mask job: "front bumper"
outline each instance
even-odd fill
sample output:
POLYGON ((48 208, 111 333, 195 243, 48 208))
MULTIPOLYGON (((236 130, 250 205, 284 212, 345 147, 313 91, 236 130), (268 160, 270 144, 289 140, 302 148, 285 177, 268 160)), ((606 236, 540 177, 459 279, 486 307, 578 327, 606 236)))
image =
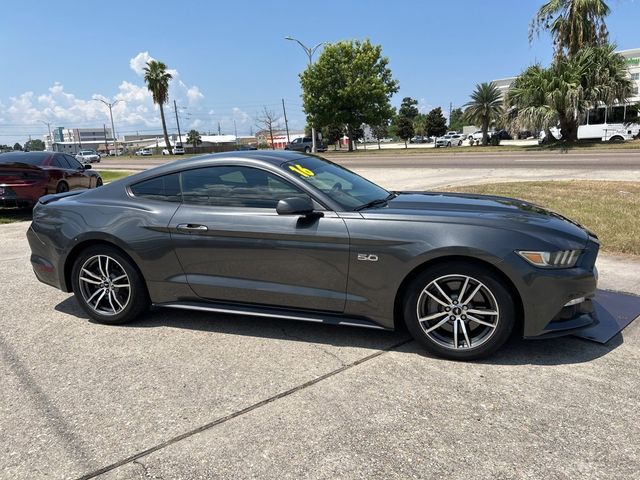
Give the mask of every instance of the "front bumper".
POLYGON ((528 338, 545 338, 572 334, 593 326, 597 324, 598 320, 592 301, 596 292, 598 275, 595 263, 599 247, 597 240, 591 239, 588 243, 576 266, 572 268, 555 270, 551 269, 546 270, 533 267, 529 274, 524 275, 523 279, 524 283, 519 289, 522 297, 524 314, 523 337, 528 338), (578 303, 572 304, 578 299, 584 299, 578 303))

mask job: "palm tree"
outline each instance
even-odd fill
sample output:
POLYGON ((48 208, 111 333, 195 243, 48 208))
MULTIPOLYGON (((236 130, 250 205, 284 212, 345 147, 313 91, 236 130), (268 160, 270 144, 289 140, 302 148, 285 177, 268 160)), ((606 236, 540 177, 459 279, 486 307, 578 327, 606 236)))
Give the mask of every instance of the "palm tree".
POLYGON ((465 116, 470 122, 480 125, 483 134, 482 139, 482 144, 486 146, 488 142, 488 129, 491 123, 501 117, 503 110, 503 103, 501 93, 493 82, 489 83, 484 82, 476 85, 475 91, 471 94, 471 101, 466 104, 465 116))
POLYGON ((548 0, 538 11, 530 26, 529 40, 532 41, 533 35, 541 30, 546 30, 550 32, 554 40, 556 58, 566 55, 570 58, 574 57, 583 47, 591 45, 602 45, 607 43, 608 34, 604 19, 610 12, 610 8, 604 0, 548 0))
POLYGON ((193 129, 188 132, 187 137, 187 143, 193 145, 194 153, 195 153, 198 145, 202 143, 201 135, 200 135, 198 131, 194 129, 193 129))
POLYGON ((168 96, 169 82, 172 78, 172 74, 168 73, 166 65, 162 62, 154 60, 149 60, 144 70, 144 79, 147 85, 148 90, 152 93, 153 102, 159 106, 165 142, 166 147, 170 154, 173 154, 167 131, 163 105, 168 102, 168 96))
POLYGON ((631 94, 632 83, 627 76, 627 70, 624 57, 616 53, 613 44, 603 46, 589 46, 582 49, 572 59, 558 59, 547 69, 535 65, 529 68, 514 81, 513 87, 507 95, 506 99, 509 110, 507 115, 510 120, 523 127, 546 128, 558 122, 563 141, 577 141, 578 125, 589 109, 602 105, 624 103, 631 94))

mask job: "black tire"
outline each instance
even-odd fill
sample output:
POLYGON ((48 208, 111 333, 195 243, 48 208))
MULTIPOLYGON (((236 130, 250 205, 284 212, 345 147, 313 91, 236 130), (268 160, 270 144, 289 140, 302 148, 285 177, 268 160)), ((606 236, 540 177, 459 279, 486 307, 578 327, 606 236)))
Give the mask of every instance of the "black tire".
POLYGON ((103 181, 101 177, 98 177, 96 181, 96 188, 103 186, 103 181))
POLYGON ((304 151, 305 153, 309 153, 311 152, 311 148, 309 147, 305 147, 304 151))
MULTIPOLYGON (((74 294, 81 308, 96 322, 112 325, 123 324, 133 321, 149 308, 149 300, 145 282, 132 262, 116 248, 105 245, 97 245, 83 250, 75 259, 72 270, 72 285, 74 294), (108 314, 102 313, 88 303, 84 296, 92 293, 81 286, 80 282, 81 272, 84 277, 91 278, 81 269, 97 257, 103 258, 108 257, 112 262, 112 279, 114 275, 126 274, 127 278, 119 281, 128 281, 129 287, 129 295, 121 311, 108 314)), ((108 295, 120 295, 120 301, 124 303, 123 294, 115 292, 108 295)), ((114 305, 109 296, 109 304, 114 305)), ((100 287, 95 286, 96 290, 100 287)))
POLYGON ((624 142, 624 138, 620 136, 614 136, 609 139, 610 144, 611 143, 622 143, 624 142))
MULTIPOLYGON (((434 266, 419 274, 410 284, 404 298, 403 313, 407 328, 413 337, 429 352, 438 356, 454 360, 474 360, 489 356, 497 351, 508 339, 516 322, 514 302, 502 279, 490 269, 481 266, 459 262, 453 262, 434 266), (464 331, 469 333, 471 349, 463 338, 459 338, 459 348, 455 349, 451 338, 452 346, 445 346, 448 330, 453 331, 453 324, 448 313, 436 313, 428 312, 425 316, 441 315, 431 323, 418 321, 418 312, 424 305, 421 299, 426 299, 443 312, 446 308, 435 303, 422 294, 436 280, 441 283, 448 280, 451 284, 457 280, 462 284, 463 277, 471 277, 468 286, 474 287, 479 283, 490 292, 489 296, 483 288, 471 299, 466 302, 471 308, 480 308, 476 306, 487 298, 495 302, 496 320, 492 321, 489 316, 476 315, 495 324, 492 328, 478 324, 468 318, 465 322, 464 331), (443 321, 447 322, 430 335, 425 331, 443 321), (472 347, 475 340, 474 334, 478 336, 478 347, 472 347)), ((465 311, 458 308, 456 314, 464 316, 465 311)), ((450 290, 448 293, 453 301, 458 301, 450 290)), ((448 286, 445 284, 441 287, 446 291, 448 286)), ((469 293, 465 290, 464 297, 469 293)))
POLYGON ((69 191, 69 187, 67 183, 64 181, 60 181, 62 182, 59 182, 56 188, 56 193, 64 193, 69 191))
POLYGON ((447 147, 451 147, 451 142, 447 142, 447 147))
POLYGON ((462 146, 462 142, 463 143, 461 139, 458 143, 458 146, 462 146))

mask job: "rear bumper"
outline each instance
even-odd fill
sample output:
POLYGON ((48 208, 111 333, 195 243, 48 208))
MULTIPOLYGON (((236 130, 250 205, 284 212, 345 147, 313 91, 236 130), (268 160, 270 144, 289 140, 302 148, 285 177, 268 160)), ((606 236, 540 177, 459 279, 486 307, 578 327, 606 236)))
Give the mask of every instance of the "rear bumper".
POLYGON ((33 206, 37 202, 39 198, 47 193, 46 188, 46 184, 36 184, 34 185, 23 185, 1 186, 2 192, 0 195, 0 208, 28 208, 33 206))
POLYGON ((26 235, 32 253, 30 259, 34 273, 39 281, 46 284, 66 292, 67 291, 63 268, 60 264, 56 261, 59 257, 52 246, 45 243, 35 232, 30 225, 26 235))

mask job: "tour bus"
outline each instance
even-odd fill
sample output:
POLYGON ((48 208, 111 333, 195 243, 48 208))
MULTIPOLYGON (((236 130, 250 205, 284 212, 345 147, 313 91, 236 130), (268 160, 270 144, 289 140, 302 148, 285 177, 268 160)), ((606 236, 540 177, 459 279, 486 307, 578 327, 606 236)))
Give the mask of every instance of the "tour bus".
MULTIPOLYGON (((634 107, 626 105, 607 107, 603 106, 589 110, 587 115, 583 124, 579 125, 577 134, 579 140, 589 140, 587 139, 606 141, 625 141, 630 140, 639 135, 640 129, 640 124, 638 124, 638 114, 634 107)), ((556 139, 561 139, 561 134, 559 128, 554 127, 549 130, 556 139)), ((540 139, 542 143, 544 140, 544 132, 541 132, 540 139)))

